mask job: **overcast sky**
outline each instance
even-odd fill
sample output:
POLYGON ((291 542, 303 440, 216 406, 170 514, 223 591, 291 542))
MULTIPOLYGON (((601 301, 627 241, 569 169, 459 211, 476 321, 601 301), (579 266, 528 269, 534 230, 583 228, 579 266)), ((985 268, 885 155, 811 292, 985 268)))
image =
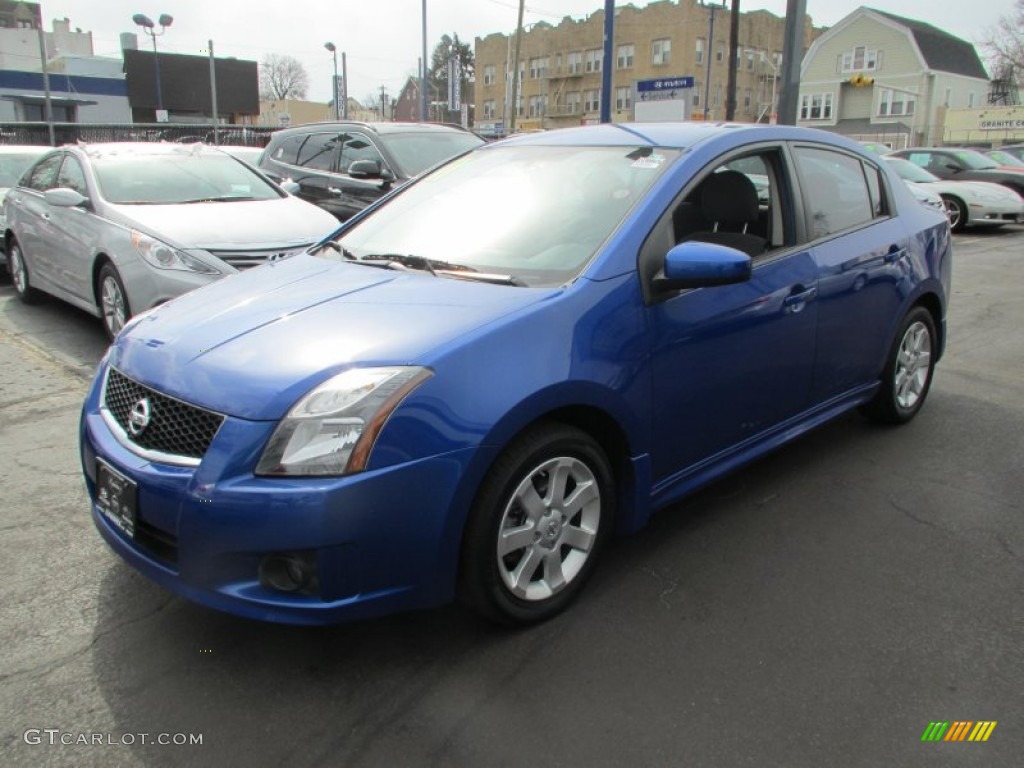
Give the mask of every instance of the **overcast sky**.
MULTIPOLYGON (((267 53, 291 54, 304 64, 311 79, 309 99, 326 101, 330 98, 331 56, 322 43, 332 40, 347 57, 350 96, 361 100, 384 85, 389 95, 396 95, 409 75, 415 75, 421 50, 422 0, 88 0, 41 0, 44 25, 50 31, 52 18, 70 18, 71 27, 93 32, 95 54, 119 57, 119 33, 137 30, 130 18, 141 11, 155 20, 162 13, 172 14, 175 22, 157 42, 160 51, 188 54, 206 53, 208 40, 213 39, 215 54, 259 61, 267 53)), ((861 4, 928 22, 974 43, 984 38, 1001 16, 1012 13, 1014 0, 879 0, 863 3, 852 0, 807 0, 807 11, 817 26, 834 24, 861 4)), ((469 40, 495 32, 511 33, 516 27, 518 0, 427 0, 428 52, 445 33, 469 40)), ((528 0, 523 24, 545 20, 556 25, 565 15, 580 19, 603 7, 603 0, 528 0)), ((787 0, 742 0, 742 11, 765 9, 784 17, 787 0)), ((149 37, 140 38, 140 45, 151 46, 149 37)), ((633 5, 643 7, 647 0, 634 0, 633 5)))

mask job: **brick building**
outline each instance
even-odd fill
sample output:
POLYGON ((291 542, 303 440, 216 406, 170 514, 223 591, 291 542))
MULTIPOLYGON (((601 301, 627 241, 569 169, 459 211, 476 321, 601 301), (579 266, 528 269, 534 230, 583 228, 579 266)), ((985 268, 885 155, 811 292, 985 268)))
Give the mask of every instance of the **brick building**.
MULTIPOLYGON (((692 76, 696 82, 688 95, 694 115, 703 116, 707 92, 709 119, 721 119, 725 117, 730 11, 719 5, 714 12, 714 36, 709 40, 711 9, 695 0, 661 0, 640 8, 629 5, 616 8, 613 54, 612 119, 616 122, 632 121, 636 82, 641 80, 692 76)), ((556 26, 542 21, 523 31, 520 47, 519 70, 521 85, 517 100, 516 126, 518 130, 547 129, 598 121, 600 101, 604 12, 599 9, 581 21, 566 17, 556 26)), ((773 80, 780 75, 785 21, 764 10, 740 14, 735 119, 742 122, 767 121, 772 111, 773 80)), ((476 76, 476 125, 502 131, 510 126, 511 75, 515 35, 493 34, 475 40, 476 76)), ((806 51, 816 33, 808 16, 805 27, 804 46, 806 51)))

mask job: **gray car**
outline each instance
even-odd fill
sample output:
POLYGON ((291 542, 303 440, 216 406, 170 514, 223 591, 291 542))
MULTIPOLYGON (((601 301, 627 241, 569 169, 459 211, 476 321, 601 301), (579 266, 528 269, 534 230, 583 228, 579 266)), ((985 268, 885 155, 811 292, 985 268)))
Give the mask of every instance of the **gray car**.
POLYGON ((16 293, 23 301, 33 302, 41 290, 102 318, 107 333, 113 338, 130 316, 239 270, 298 253, 332 232, 338 222, 323 210, 290 195, 243 162, 207 146, 164 143, 113 143, 63 147, 41 158, 10 191, 4 203, 8 265, 16 293))

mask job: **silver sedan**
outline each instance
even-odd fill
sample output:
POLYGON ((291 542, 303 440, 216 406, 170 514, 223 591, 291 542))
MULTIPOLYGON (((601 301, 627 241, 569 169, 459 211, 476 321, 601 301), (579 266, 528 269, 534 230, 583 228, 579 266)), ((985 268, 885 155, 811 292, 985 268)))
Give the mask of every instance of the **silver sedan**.
POLYGON ((294 197, 239 160, 206 146, 163 143, 114 143, 63 147, 41 158, 9 193, 4 203, 7 224, 3 235, 15 292, 26 302, 34 301, 41 290, 102 318, 107 333, 113 337, 131 316, 239 270, 298 253, 331 233, 338 226, 334 217, 315 206, 294 197))

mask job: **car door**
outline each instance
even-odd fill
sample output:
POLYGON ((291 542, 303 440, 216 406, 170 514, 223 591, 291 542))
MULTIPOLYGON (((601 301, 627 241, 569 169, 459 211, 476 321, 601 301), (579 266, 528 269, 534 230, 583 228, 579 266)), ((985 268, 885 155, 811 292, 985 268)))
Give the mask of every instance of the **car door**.
MULTIPOLYGON (((79 300, 89 303, 95 302, 92 278, 92 255, 101 237, 104 223, 93 214, 88 203, 81 206, 49 206, 52 248, 51 256, 55 282, 79 300)), ((71 154, 65 154, 54 187, 72 189, 88 199, 91 195, 83 168, 79 160, 71 154)))
POLYGON ((684 192, 648 239, 641 257, 642 269, 648 273, 673 243, 694 239, 693 229, 714 227, 702 210, 701 184, 726 165, 748 170, 758 163, 765 171, 749 181, 760 201, 758 221, 747 229, 761 232, 766 242, 764 251, 753 256, 751 279, 739 284, 686 290, 666 297, 648 297, 648 323, 652 338, 653 468, 656 483, 667 481, 705 461, 724 458, 728 451, 792 418, 806 407, 815 359, 817 311, 817 269, 811 250, 799 240, 794 224, 792 186, 787 177, 791 172, 780 145, 766 145, 752 155, 720 158, 684 192))
POLYGON ((875 164, 840 149, 798 144, 791 148, 799 173, 806 229, 819 271, 817 355, 811 393, 811 404, 821 403, 876 380, 891 339, 891 324, 903 300, 910 238, 904 225, 894 214, 892 195, 885 176, 875 164))
POLYGON ((291 178, 299 187, 297 196, 320 207, 337 216, 342 209, 339 203, 338 175, 339 133, 335 130, 313 132, 304 137, 296 152, 295 167, 290 168, 291 178))
POLYGON ((55 186, 57 174, 63 157, 63 152, 55 152, 40 160, 26 176, 21 185, 10 193, 13 208, 9 223, 17 238, 30 274, 30 280, 38 287, 55 283, 55 273, 52 257, 52 245, 53 229, 50 222, 51 217, 50 208, 42 196, 45 191, 55 186))

